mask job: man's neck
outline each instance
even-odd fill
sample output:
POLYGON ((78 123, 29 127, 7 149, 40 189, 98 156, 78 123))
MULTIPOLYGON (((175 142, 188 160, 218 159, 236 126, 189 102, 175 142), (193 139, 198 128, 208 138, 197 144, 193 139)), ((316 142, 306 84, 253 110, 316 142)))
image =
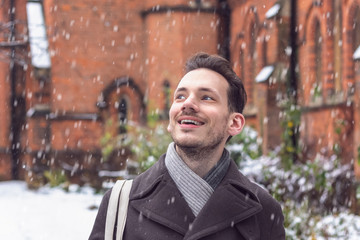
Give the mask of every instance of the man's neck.
POLYGON ((178 154, 191 170, 201 177, 205 176, 216 164, 220 159, 222 155, 224 148, 219 146, 213 149, 183 148, 176 146, 176 150, 178 154))

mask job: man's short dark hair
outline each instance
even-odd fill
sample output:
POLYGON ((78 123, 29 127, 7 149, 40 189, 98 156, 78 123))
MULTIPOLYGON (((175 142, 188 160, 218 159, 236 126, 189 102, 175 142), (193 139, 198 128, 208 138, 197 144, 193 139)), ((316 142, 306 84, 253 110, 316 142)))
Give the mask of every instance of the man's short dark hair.
POLYGON ((227 81, 229 85, 227 92, 228 102, 229 111, 242 113, 247 100, 247 96, 242 82, 240 78, 236 74, 233 70, 231 66, 229 61, 224 58, 217 55, 211 55, 204 53, 198 53, 193 56, 186 61, 185 69, 186 73, 196 69, 203 68, 209 69, 214 71, 218 73, 224 77, 227 81))

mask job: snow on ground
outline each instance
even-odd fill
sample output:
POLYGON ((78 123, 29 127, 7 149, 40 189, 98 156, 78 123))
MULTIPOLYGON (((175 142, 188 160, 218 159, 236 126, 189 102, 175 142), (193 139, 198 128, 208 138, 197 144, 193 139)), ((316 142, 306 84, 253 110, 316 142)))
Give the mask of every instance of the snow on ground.
POLYGON ((71 185, 68 193, 59 188, 54 188, 44 187, 36 191, 27 189, 26 183, 21 181, 7 181, 5 182, 0 182, 0 239, 8 240, 38 240, 47 239, 55 240, 88 239, 91 230, 97 213, 97 209, 90 210, 95 206, 99 206, 101 201, 102 195, 97 194, 90 188, 79 188, 75 185, 71 185))
MULTIPOLYGON (((19 181, 9 181, 5 182, 0 182, 0 240, 11 240, 71 240, 88 239, 97 213, 97 208, 100 204, 102 198, 101 194, 95 194, 93 189, 84 187, 80 188, 75 185, 70 186, 69 192, 66 192, 60 188, 55 188, 43 187, 38 190, 29 190, 25 182, 19 181)), ((317 222, 312 224, 315 235, 311 239, 325 240, 326 239, 336 240, 341 239, 347 239, 351 240, 360 239, 360 217, 348 213, 344 213, 339 215, 333 215, 327 216, 317 222), (326 238, 322 237, 322 232, 326 232, 330 235, 326 238)), ((291 236, 291 230, 287 233, 291 236)), ((296 222, 295 216, 293 221, 296 222)), ((304 220, 299 219, 300 222, 304 220)))

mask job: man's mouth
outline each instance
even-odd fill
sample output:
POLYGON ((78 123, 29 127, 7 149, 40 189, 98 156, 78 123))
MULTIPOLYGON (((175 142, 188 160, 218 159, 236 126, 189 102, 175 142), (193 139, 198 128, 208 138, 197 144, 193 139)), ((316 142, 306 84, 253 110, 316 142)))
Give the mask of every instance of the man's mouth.
POLYGON ((183 124, 186 125, 191 125, 200 126, 204 124, 205 123, 194 120, 188 119, 182 119, 184 120, 180 120, 179 123, 183 125, 183 124))

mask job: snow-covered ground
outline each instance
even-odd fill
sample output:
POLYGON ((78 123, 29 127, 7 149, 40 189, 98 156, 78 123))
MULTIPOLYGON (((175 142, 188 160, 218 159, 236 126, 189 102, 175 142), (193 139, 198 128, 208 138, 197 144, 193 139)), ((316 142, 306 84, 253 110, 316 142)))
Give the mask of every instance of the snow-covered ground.
POLYGON ((7 240, 55 240, 88 239, 93 224, 98 210, 93 207, 98 207, 101 201, 102 195, 95 194, 91 188, 78 188, 76 185, 70 186, 68 193, 59 188, 54 188, 44 187, 36 191, 27 189, 26 183, 21 181, 8 181, 4 182, 0 182, 0 239, 7 240))
MULTIPOLYGON (((8 181, 6 182, 0 182, 0 240, 11 240, 71 240, 88 239, 91 230, 97 213, 97 208, 100 204, 103 195, 94 194, 94 190, 90 188, 80 188, 75 185, 70 186, 68 193, 60 188, 55 188, 43 187, 38 190, 30 190, 26 187, 26 183, 21 181, 8 181)), ((349 213, 343 213, 339 215, 330 215, 310 224, 314 234, 310 239, 315 239, 322 240, 329 239, 334 240, 343 239, 347 239, 351 240, 360 239, 360 217, 349 213), (328 237, 323 237, 324 231, 328 237)), ((297 225, 304 221, 301 216, 294 216, 292 220, 293 225, 297 225)), ((289 230, 287 232, 289 239, 296 239, 296 237, 292 238, 289 236, 296 235, 289 230)))

